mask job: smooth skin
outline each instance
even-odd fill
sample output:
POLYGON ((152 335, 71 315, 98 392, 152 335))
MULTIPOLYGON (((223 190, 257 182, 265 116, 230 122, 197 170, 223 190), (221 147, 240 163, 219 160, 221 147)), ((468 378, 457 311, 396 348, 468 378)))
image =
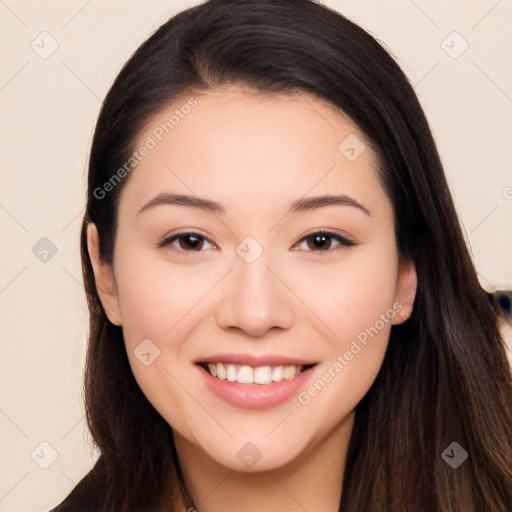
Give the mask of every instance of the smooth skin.
MULTIPOLYGON (((198 512, 338 511, 347 448, 356 406, 372 384, 383 360, 392 325, 406 321, 411 314, 418 281, 413 263, 399 259, 395 237, 392 204, 377 180, 377 161, 369 146, 352 162, 338 146, 352 133, 364 144, 364 137, 344 115, 309 94, 265 96, 245 89, 227 88, 194 95, 198 105, 144 157, 131 174, 121 197, 113 267, 100 260, 98 253, 98 232, 92 223, 88 230, 88 246, 100 297, 110 322, 122 326, 128 357, 135 377, 144 394, 172 428, 186 484, 192 490, 198 512), (305 405, 295 395, 282 404, 258 411, 230 405, 209 391, 193 362, 221 353, 289 355, 318 363, 301 391, 306 391, 349 349, 356 337, 394 307, 397 314, 305 405), (217 202, 225 208, 224 214, 181 205, 160 205, 141 209, 160 193, 189 194, 217 202), (350 205, 330 205, 300 212, 289 212, 289 204, 298 199, 345 194, 369 211, 350 205), (146 338, 159 348, 161 354, 147 367, 133 353, 146 338), (250 264, 235 249, 250 235, 264 251, 250 264), (258 448, 262 458, 251 467, 245 466, 236 454, 249 442, 258 448), (330 237, 316 244, 311 235, 328 230, 355 243, 349 247, 330 237), (202 239, 181 238, 161 247, 157 244, 168 236, 193 232, 202 239)), ((142 132, 135 147, 139 147, 188 97, 157 114, 142 132)))

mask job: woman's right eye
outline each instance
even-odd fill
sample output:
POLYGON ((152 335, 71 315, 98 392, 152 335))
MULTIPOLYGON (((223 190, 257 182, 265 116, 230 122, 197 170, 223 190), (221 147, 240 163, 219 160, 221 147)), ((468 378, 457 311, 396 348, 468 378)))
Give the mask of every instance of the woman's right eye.
POLYGON ((163 239, 157 243, 158 247, 165 247, 173 244, 180 252, 202 252, 205 242, 212 245, 212 248, 217 247, 213 243, 205 237, 196 233, 190 232, 180 233, 171 235, 163 239), (174 242, 178 242, 177 246, 174 242))

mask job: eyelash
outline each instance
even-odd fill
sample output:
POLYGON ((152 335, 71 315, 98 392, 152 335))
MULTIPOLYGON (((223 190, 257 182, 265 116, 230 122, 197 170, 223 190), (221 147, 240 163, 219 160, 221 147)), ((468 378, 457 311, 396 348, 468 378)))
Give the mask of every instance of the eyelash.
MULTIPOLYGON (((335 233, 327 231, 318 231, 305 236, 296 243, 299 244, 309 239, 319 235, 326 236, 339 242, 341 246, 350 247, 360 245, 354 241, 335 233)), ((196 238, 202 239, 213 245, 216 245, 206 237, 194 232, 184 232, 175 234, 169 236, 157 243, 157 247, 164 247, 170 245, 181 238, 191 235, 196 238)), ((336 250, 330 248, 325 250, 307 251, 321 256, 324 253, 330 253, 336 250)), ((202 252, 202 250, 197 251, 191 250, 187 251, 187 250, 178 249, 179 252, 187 253, 202 252)))

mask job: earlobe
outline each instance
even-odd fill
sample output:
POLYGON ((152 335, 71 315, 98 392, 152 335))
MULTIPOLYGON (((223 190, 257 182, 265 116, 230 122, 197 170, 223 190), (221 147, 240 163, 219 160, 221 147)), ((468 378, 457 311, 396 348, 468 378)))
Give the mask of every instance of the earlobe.
POLYGON ((90 223, 87 227, 87 243, 88 251, 94 273, 96 287, 99 297, 109 321, 115 325, 121 326, 121 314, 115 280, 112 265, 101 260, 99 252, 99 233, 94 223, 90 223))
POLYGON ((393 325, 398 325, 408 320, 412 313, 417 289, 417 275, 414 263, 412 260, 402 260, 400 263, 395 291, 395 297, 394 302, 402 306, 392 322, 393 325))

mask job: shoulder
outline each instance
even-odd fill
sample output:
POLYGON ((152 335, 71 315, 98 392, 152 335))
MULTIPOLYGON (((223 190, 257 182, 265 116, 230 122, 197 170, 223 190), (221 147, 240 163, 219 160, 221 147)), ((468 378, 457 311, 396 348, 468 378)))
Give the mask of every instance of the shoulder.
POLYGON ((63 501, 48 512, 90 512, 94 510, 101 510, 103 498, 105 492, 104 485, 104 479, 101 474, 98 460, 95 466, 86 474, 63 501))

